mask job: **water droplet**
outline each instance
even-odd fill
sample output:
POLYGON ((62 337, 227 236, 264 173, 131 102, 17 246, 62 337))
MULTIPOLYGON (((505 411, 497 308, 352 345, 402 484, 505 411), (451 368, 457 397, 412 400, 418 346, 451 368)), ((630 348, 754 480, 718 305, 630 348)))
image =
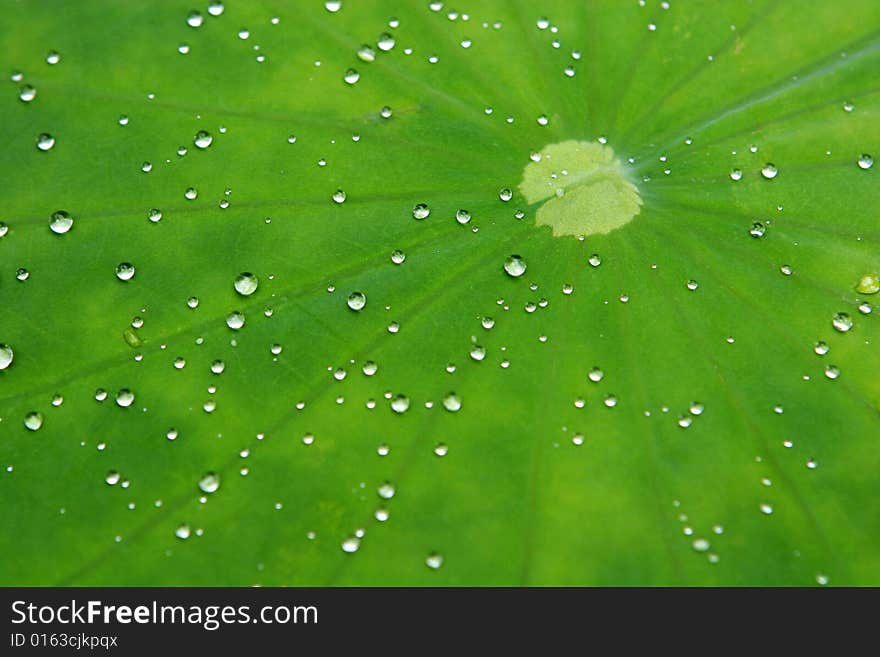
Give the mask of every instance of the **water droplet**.
POLYGON ((443 564, 444 560, 441 554, 436 553, 432 553, 426 558, 425 562, 428 567, 433 570, 439 569, 443 564))
POLYGON ((211 134, 204 130, 200 130, 195 134, 194 139, 194 144, 197 148, 201 149, 205 149, 209 147, 213 142, 213 138, 211 134))
POLYGON ((130 390, 126 388, 123 388, 118 391, 115 398, 117 405, 124 408, 129 407, 134 403, 135 397, 134 393, 130 390))
POLYGON ((775 178, 778 174, 778 170, 776 166, 771 163, 767 163, 761 170, 761 175, 766 179, 771 179, 775 178))
POLYGON ((433 451, 436 456, 440 457, 444 457, 448 452, 448 446, 443 443, 439 443, 434 447, 433 451))
POLYGON ((29 271, 25 268, 18 268, 16 271, 16 279, 20 281, 26 281, 29 277, 29 271))
POLYGON ((47 133, 41 133, 38 137, 36 143, 37 148, 42 151, 46 151, 50 150, 54 147, 55 143, 55 138, 51 135, 47 133))
POLYGON ((500 190, 499 195, 500 200, 507 202, 511 200, 513 195, 512 191, 508 188, 504 188, 500 190))
POLYGON ((189 526, 185 524, 180 524, 175 530, 174 535, 181 540, 185 540, 189 538, 191 534, 191 530, 189 526))
POLYGON ((360 78, 360 74, 354 69, 350 67, 345 73, 343 78, 346 83, 350 85, 353 85, 358 82, 360 78))
POLYGON ((769 515, 773 513, 773 507, 769 504, 765 503, 761 503, 759 507, 760 511, 764 514, 769 515))
POLYGON ((36 96, 37 92, 33 86, 29 85, 23 85, 19 91, 19 97, 21 101, 29 103, 29 102, 33 101, 36 96))
POLYGON ((39 430, 42 426, 43 422, 43 417, 41 413, 35 411, 31 411, 25 416, 24 420, 24 424, 27 429, 31 431, 35 431, 39 430))
POLYGON ((377 41, 377 47, 381 50, 385 52, 389 51, 394 48, 396 42, 393 36, 387 33, 382 33, 377 41))
POLYGON ((450 392, 443 398, 442 402, 445 409, 450 412, 456 412, 460 410, 462 406, 462 402, 460 396, 454 392, 450 392))
POLYGON ((378 370, 378 365, 373 361, 366 361, 362 368, 363 374, 367 376, 371 376, 375 375, 378 370))
POLYGON ((130 263, 125 262, 118 264, 115 270, 117 278, 122 281, 129 281, 134 277, 135 273, 135 267, 130 263))
POLYGON ((832 319, 832 325, 838 332, 848 332, 854 325, 852 318, 846 313, 836 313, 832 319))
POLYGON ((593 367, 588 374, 589 381, 596 383, 600 382, 604 377, 604 373, 602 369, 598 367, 593 367))
POLYGON ((0 238, 4 237, 8 232, 9 228, 7 224, 3 222, 0 222, 0 238))
POLYGON ((483 361, 486 355, 486 350, 483 346, 475 345, 470 351, 470 356, 473 360, 478 361, 483 361))
POLYGON ((393 498, 396 492, 395 486, 390 482, 386 481, 380 485, 377 489, 377 494, 383 499, 389 499, 393 498))
POLYGON ((238 274, 234 280, 234 288, 237 293, 243 296, 248 296, 253 294, 257 290, 259 283, 258 278, 253 274, 249 272, 243 272, 238 274))
POLYGON ((817 341, 814 346, 814 352, 819 355, 824 355, 829 352, 830 348, 826 343, 822 341, 817 341))
POLYGON ((513 254, 507 257, 503 266, 505 272, 512 277, 519 277, 523 275, 527 269, 527 265, 521 256, 513 254))
POLYGON ((689 280, 686 285, 688 290, 694 291, 698 289, 699 285, 696 280, 689 280))
POLYGON ((406 256, 404 252, 399 250, 394 250, 391 255, 391 260, 394 264, 399 265, 403 263, 406 259, 406 256))
POLYGON ((218 16, 223 13, 225 8, 222 2, 215 0, 209 4, 207 9, 208 13, 212 16, 218 16))
POLYGON ((856 287, 856 291, 862 294, 876 294, 880 289, 880 275, 876 274, 867 274, 861 277, 856 287))
POLYGON ((160 210, 154 208, 149 211, 148 216, 149 221, 155 223, 159 222, 162 218, 162 214, 160 210))
POLYGON ((603 402, 606 407, 611 408, 615 407, 618 403, 618 400, 616 396, 611 393, 604 398, 603 402))
POLYGON ((194 200, 198 197, 198 192, 194 187, 190 187, 185 190, 184 196, 188 200, 194 200))
POLYGON ((749 233, 752 237, 756 238, 760 238, 764 236, 766 232, 766 227, 764 223, 760 222, 754 222, 749 229, 749 233))
POLYGON ((392 410, 396 413, 401 414, 405 412, 409 409, 410 401, 407 395, 399 394, 393 398, 390 405, 392 410))
POLYGON ((198 487, 202 492, 210 494, 216 492, 220 486, 220 476, 213 472, 208 472, 198 481, 198 487))
POLYGON ((816 575, 816 582, 821 586, 826 586, 829 582, 830 581, 828 576, 820 573, 816 575))
POLYGON ((204 21, 204 17, 200 12, 196 11, 191 11, 188 15, 186 21, 189 26, 193 28, 197 28, 201 26, 204 21))
POLYGON ((235 330, 239 330, 244 326, 245 322, 245 316, 239 311, 233 311, 227 316, 226 321, 227 326, 231 329, 235 330))
POLYGON ((365 306, 366 302, 366 296, 362 292, 356 291, 350 294, 346 301, 347 305, 351 310, 358 311, 362 310, 365 306))
POLYGON ((686 428, 690 427, 693 422, 693 418, 687 415, 683 415, 678 418, 677 424, 682 428, 686 428))
POLYGON ((471 215, 468 210, 463 209, 459 209, 456 213, 456 221, 460 224, 464 225, 471 221, 471 215))
POLYGON ((223 360, 217 359, 212 362, 210 368, 212 373, 218 375, 223 373, 225 369, 225 364, 223 360))
POLYGON ((788 265, 783 265, 780 267, 780 271, 783 275, 788 276, 792 275, 793 271, 793 269, 788 265))
POLYGON ((423 203, 419 203, 413 207, 412 214, 414 218, 418 220, 422 220, 426 218, 430 215, 430 209, 427 205, 423 203))
POLYGON ((359 548, 360 543, 360 539, 355 536, 350 536, 342 542, 341 546, 343 551, 347 553, 352 553, 356 552, 359 548))
POLYGON ((332 195, 332 199, 335 203, 340 204, 344 203, 346 199, 346 193, 341 189, 337 189, 332 195))
POLYGON ((50 65, 55 65, 60 62, 61 58, 60 54, 54 50, 50 50, 47 54, 46 58, 46 62, 50 65))
POLYGON ((692 546, 695 551, 700 552, 706 552, 710 547, 709 541, 703 538, 697 538, 692 541, 692 546))
POLYGON ((597 254, 592 254, 588 259, 588 263, 593 267, 597 267, 601 265, 601 257, 597 254))
POLYGON ((704 405, 699 402, 694 402, 689 406, 689 411, 692 415, 697 416, 701 415, 704 410, 704 405))
POLYGON ((840 376, 840 371, 838 367, 834 365, 827 365, 824 370, 824 374, 828 379, 835 380, 840 376))
POLYGON ((867 154, 862 154, 858 160, 858 167, 864 170, 870 169, 873 165, 874 161, 871 155, 867 154))
POLYGON ((12 363, 14 359, 14 353, 13 349, 9 346, 5 344, 0 343, 0 370, 4 370, 8 368, 12 363))
POLYGON ((117 471, 111 470, 106 474, 105 478, 105 482, 109 485, 115 485, 120 482, 121 476, 117 471))
POLYGON ((730 179, 734 181, 738 181, 742 179, 743 174, 741 170, 739 169, 732 169, 729 175, 730 179))

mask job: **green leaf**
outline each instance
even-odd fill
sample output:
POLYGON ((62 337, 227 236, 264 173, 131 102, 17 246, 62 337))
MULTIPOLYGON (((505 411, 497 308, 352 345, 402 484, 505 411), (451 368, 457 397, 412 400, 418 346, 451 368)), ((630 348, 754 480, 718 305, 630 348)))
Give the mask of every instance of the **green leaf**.
POLYGON ((880 391, 875 283, 880 266, 877 173, 880 43, 878 2, 590 2, 493 0, 455 9, 426 1, 346 2, 334 13, 321 3, 227 2, 224 12, 187 23, 189 3, 4 2, 4 70, 17 71, 0 101, 4 197, 0 243, 0 498, 3 502, 0 584, 54 585, 879 585, 877 488, 880 391))

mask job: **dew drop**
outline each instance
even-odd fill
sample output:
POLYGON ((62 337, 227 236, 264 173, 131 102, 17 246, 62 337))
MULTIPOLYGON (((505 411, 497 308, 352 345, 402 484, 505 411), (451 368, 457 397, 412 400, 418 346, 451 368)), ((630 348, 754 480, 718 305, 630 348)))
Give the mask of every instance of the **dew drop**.
POLYGON ((208 148, 213 142, 213 138, 211 134, 204 130, 200 130, 195 134, 193 144, 198 148, 203 150, 208 148))
POLYGON ((867 274, 861 277, 856 287, 856 291, 862 294, 876 294, 880 289, 880 275, 876 274, 867 274))
POLYGON ((28 103, 34 100, 37 94, 36 90, 33 86, 29 85, 23 85, 19 91, 19 99, 24 102, 28 103))
POLYGON ((425 560, 427 567, 433 570, 437 570, 442 567, 444 560, 441 554, 435 553, 431 553, 425 560))
POLYGON ((116 404, 121 407, 126 408, 131 406, 135 400, 135 396, 133 392, 127 388, 123 388, 118 391, 115 398, 116 404))
POLYGON ((709 541, 703 538, 697 538, 692 541, 692 546, 695 551, 700 552, 706 552, 710 547, 709 541))
POLYGON ((239 311, 233 311, 227 316, 226 321, 227 326, 231 329, 235 330, 239 330, 244 326, 245 322, 245 316, 239 311))
POLYGON ((413 207, 412 213, 413 217, 417 220, 422 220, 426 218, 430 215, 430 209, 427 205, 423 203, 419 203, 413 207))
POLYGON ((201 27, 204 21, 204 17, 200 12, 196 11, 191 11, 187 16, 186 21, 189 26, 193 28, 197 28, 201 27))
POLYGON ((148 216, 149 221, 155 223, 159 222, 162 218, 162 212, 158 209, 154 208, 149 211, 148 216))
POLYGON ((127 262, 124 262, 117 265, 115 272, 118 279, 122 281, 129 281, 134 277, 135 273, 135 268, 132 264, 127 262))
POLYGON ((391 408, 395 413, 400 414, 406 412, 409 408, 410 404, 410 400, 407 396, 402 394, 397 394, 392 400, 390 404, 391 408))
POLYGON ((346 193, 341 189, 337 189, 332 195, 331 197, 334 202, 338 204, 344 203, 346 199, 346 193))
POLYGON ((35 431, 39 430, 42 426, 43 422, 43 417, 41 413, 35 411, 31 411, 25 416, 24 420, 24 424, 27 429, 31 431, 35 431))
POLYGON ((874 161, 871 155, 867 154, 862 154, 857 161, 859 168, 865 170, 869 169, 874 165, 874 161))
POLYGON ((511 190, 507 188, 500 189, 499 196, 500 200, 507 202, 511 200, 513 196, 513 194, 511 190))
POLYGON ((832 325, 838 332, 847 332, 852 329, 854 324, 852 319, 847 313, 836 313, 832 319, 832 325))
POLYGON ((387 33, 383 33, 377 40, 377 47, 381 50, 385 52, 389 51, 394 48, 396 42, 393 36, 387 33))
POLYGON ((459 209, 456 213, 456 221, 462 225, 466 224, 471 221, 471 215, 468 210, 463 209, 459 209))
POLYGON ((771 179, 775 178, 778 174, 778 170, 776 166, 771 163, 767 163, 761 170, 761 175, 766 179, 771 179))
POLYGON ((766 226, 761 222, 754 222, 749 229, 749 233, 752 237, 756 238, 760 238, 764 236, 766 232, 766 226))
POLYGON ((392 262, 397 265, 403 264, 406 259, 406 256, 404 252, 400 250, 394 250, 390 257, 392 262))
POLYGON ((243 296, 250 296, 257 290, 259 283, 258 278, 253 274, 249 272, 243 272, 238 274, 234 280, 234 288, 237 293, 243 296))
POLYGON ((449 392, 442 400, 443 407, 450 412, 458 412, 462 406, 461 397, 454 392, 449 392))
POLYGON ((341 545, 342 550, 347 553, 355 553, 359 548, 360 543, 360 539, 355 536, 351 536, 343 541, 341 545))
POLYGON ((175 530, 174 534, 178 539, 185 540, 189 538, 191 534, 191 530, 189 526, 184 524, 178 526, 175 530))
POLYGON ((346 301, 347 305, 351 310, 358 311, 362 310, 365 306, 366 302, 366 296, 362 292, 356 291, 350 294, 346 301))
POLYGON ((0 370, 4 370, 8 368, 12 363, 14 359, 14 353, 13 349, 9 346, 5 344, 0 343, 0 370))
POLYGON ((55 143, 55 138, 51 135, 47 133, 41 133, 38 137, 36 143, 37 148, 42 151, 49 151, 54 147, 55 143))
POLYGON ((377 489, 377 494, 383 499, 390 499, 394 497, 396 492, 395 486, 390 482, 386 481, 380 485, 377 489))
POLYGON ((741 170, 739 169, 735 169, 731 170, 729 175, 730 179, 734 181, 738 181, 742 179, 743 174, 741 170))
POLYGON ((593 367, 588 374, 589 380, 595 383, 600 382, 604 377, 604 373, 602 369, 598 367, 593 367))
POLYGON ((354 69, 350 67, 345 73, 343 77, 344 81, 349 85, 353 85, 358 82, 360 78, 360 74, 354 69))
POLYGON ((210 494, 216 492, 220 486, 220 476, 213 472, 208 472, 198 481, 198 487, 202 492, 210 494))
POLYGON ((512 277, 519 277, 523 275, 527 269, 527 265, 521 256, 515 254, 507 257, 503 266, 505 272, 512 277))

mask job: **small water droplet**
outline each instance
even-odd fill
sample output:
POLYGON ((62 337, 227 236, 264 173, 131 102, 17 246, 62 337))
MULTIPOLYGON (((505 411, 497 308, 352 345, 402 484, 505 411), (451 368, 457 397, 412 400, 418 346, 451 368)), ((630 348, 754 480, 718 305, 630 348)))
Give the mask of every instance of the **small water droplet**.
POLYGON ((0 370, 4 370, 8 368, 12 363, 14 359, 14 352, 12 348, 8 345, 0 343, 0 370))
POLYGON ((692 546, 695 551, 700 552, 705 552, 709 550, 710 546, 709 541, 704 538, 697 538, 692 541, 692 546))
POLYGON ((513 196, 513 194, 511 190, 507 188, 500 189, 499 196, 500 200, 507 202, 511 200, 513 196))
POLYGON ((760 510, 763 514, 768 515, 772 514, 774 510, 772 506, 771 505, 766 503, 762 503, 759 507, 760 510))
POLYGON ((592 254, 588 259, 588 263, 593 267, 597 267, 601 265, 602 262, 600 256, 597 254, 592 254))
POLYGON ((123 262, 116 266, 115 271, 117 278, 122 281, 129 281, 134 277, 135 273, 135 268, 132 264, 127 262, 123 262))
POLYGON ((442 401, 443 407, 450 412, 458 412, 462 406, 461 397, 454 392, 449 392, 444 397, 442 401))
POLYGON ((190 525, 182 524, 175 529, 174 535, 181 540, 185 540, 189 538, 191 534, 191 530, 189 526, 190 525))
POLYGON ((859 168, 865 170, 869 169, 874 165, 874 161, 871 155, 867 154, 862 154, 858 159, 858 164, 859 168))
POLYGON ((196 147, 203 150, 208 148, 212 144, 213 140, 212 136, 208 131, 200 130, 195 134, 193 142, 196 147))
POLYGON ((357 70, 350 68, 345 72, 343 77, 344 81, 349 85, 353 85, 359 81, 360 75, 357 70))
POLYGON ((602 369, 598 367, 593 367, 588 374, 589 381, 596 383, 600 382, 604 377, 604 373, 602 369))
POLYGON ((433 570, 438 570, 443 564, 444 560, 441 554, 435 553, 431 553, 425 560, 427 567, 433 570))
POLYGON ((390 257, 392 262, 397 265, 403 264, 406 259, 406 256, 404 252, 400 250, 394 250, 390 257))
POLYGON ((422 220, 426 218, 430 215, 430 209, 427 205, 423 203, 419 203, 413 207, 412 214, 414 218, 418 220, 422 220))
POLYGON ((771 179, 775 178, 778 174, 778 170, 776 166, 771 163, 767 163, 762 167, 761 171, 761 175, 766 179, 771 179))
POLYGON ((61 56, 58 52, 54 50, 50 50, 47 54, 46 58, 46 62, 50 65, 55 65, 60 62, 61 56))
POLYGON ((464 225, 471 221, 471 215, 468 210, 463 209, 459 209, 456 213, 456 221, 460 224, 464 225))
POLYGON ((224 12, 225 8, 223 3, 216 0, 213 0, 208 6, 207 10, 210 15, 215 17, 220 15, 224 12))
POLYGON ((851 317, 846 313, 841 312, 834 315, 832 319, 832 325, 838 332, 847 332, 852 329, 854 323, 851 317))
POLYGON ((36 143, 37 148, 42 151, 49 151, 54 147, 55 143, 55 138, 51 135, 47 133, 41 133, 38 137, 36 143))
POLYGON ((331 197, 334 202, 338 204, 344 203, 346 199, 346 193, 341 189, 337 189, 332 195, 331 197))
POLYGON ((766 232, 766 227, 764 223, 760 222, 754 222, 749 229, 749 233, 752 237, 756 238, 760 238, 764 236, 766 232))
POLYGON ((192 200, 196 199, 198 195, 198 191, 192 187, 188 187, 185 191, 184 195, 187 200, 192 200))
POLYGON ((115 400, 118 406, 125 408, 130 407, 133 403, 135 399, 134 393, 130 390, 126 388, 123 388, 118 391, 116 395, 115 400))
POLYGON ((37 94, 36 89, 32 86, 27 84, 22 86, 19 91, 19 97, 21 101, 28 103, 34 100, 37 94))

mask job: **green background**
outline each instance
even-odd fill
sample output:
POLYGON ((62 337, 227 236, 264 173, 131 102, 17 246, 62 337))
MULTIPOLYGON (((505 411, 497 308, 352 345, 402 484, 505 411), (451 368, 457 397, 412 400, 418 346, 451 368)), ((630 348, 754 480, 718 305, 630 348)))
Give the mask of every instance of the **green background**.
POLYGON ((876 2, 646 2, 492 1, 432 10, 425 1, 348 1, 334 14, 319 2, 227 2, 222 16, 189 2, 2 2, 0 128, 4 237, 0 238, 0 340, 15 350, 15 361, 0 374, 0 583, 7 585, 811 585, 880 585, 877 313, 859 313, 858 278, 880 270, 877 168, 859 169, 859 155, 879 152, 880 5, 876 2), (517 194, 505 204, 497 192, 519 185, 530 153, 552 143, 601 137, 623 158, 645 204, 633 222, 605 236, 554 238, 517 194), (367 64, 355 54, 387 31, 396 45, 367 64), (244 270, 261 280, 256 294, 241 298, 231 283, 244 270), (69 234, 52 234, 47 220, 59 208, 75 217, 69 234), (507 277, 501 265, 514 252, 529 264, 524 277, 507 277), (207 471, 220 474, 221 487, 201 502, 198 482, 207 471), (122 337, 135 316, 144 319, 136 348, 122 337), (854 318, 854 329, 840 334, 830 323, 838 311, 854 318), (345 298, 356 289, 368 297, 362 312, 348 310, 345 298), (687 429, 677 423, 695 401, 706 407, 687 429), (386 393, 410 398, 408 412, 392 413, 386 393), (135 264, 134 279, 120 282, 113 271, 121 261, 135 264), (241 331, 229 330, 224 318, 237 309, 247 316, 241 331), (461 411, 447 412, 440 401, 452 390, 462 398, 461 411), (28 432, 22 421, 31 410, 43 414, 42 429, 28 432), (361 528, 358 552, 346 554, 340 544, 361 528), (113 402, 124 387, 137 395, 128 409, 113 402), (214 135, 205 151, 192 145, 199 129, 214 135), (34 147, 44 131, 57 139, 50 152, 34 147), (18 99, 22 83, 38 89, 32 103, 18 99), (414 204, 429 204, 430 218, 414 221, 414 204), (192 8, 205 15, 199 29, 185 23, 192 8), (773 181, 759 174, 767 161, 780 169, 773 181), (386 480, 396 488, 390 501, 376 495, 386 480), (767 222, 762 239, 747 232, 755 221, 767 222), (348 67, 361 72, 354 86, 342 81, 348 67), (367 359, 380 365, 372 378, 360 372, 367 359), (475 343, 488 352, 479 363, 468 355, 475 343), (474 217, 463 227, 454 218, 462 207, 474 217), (432 552, 444 557, 439 570, 425 565, 432 552), (813 352, 817 339, 831 346, 825 357, 813 352), (598 384, 586 377, 594 366, 605 372, 598 384), (104 482, 116 470, 129 487, 104 482), (386 523, 373 519, 380 505, 391 513, 386 523), (408 256, 400 266, 389 259, 395 248, 408 256), (823 375, 827 364, 840 368, 836 381, 823 375), (174 536, 182 523, 193 531, 186 540, 174 536))

